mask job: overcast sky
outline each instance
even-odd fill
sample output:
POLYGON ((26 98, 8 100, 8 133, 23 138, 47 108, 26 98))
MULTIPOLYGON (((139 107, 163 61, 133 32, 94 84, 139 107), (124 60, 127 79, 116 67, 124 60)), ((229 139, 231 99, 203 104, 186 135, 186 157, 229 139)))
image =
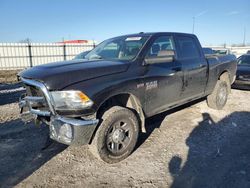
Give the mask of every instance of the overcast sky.
POLYGON ((220 0, 211 0, 207 1, 197 0, 191 0, 185 1, 177 0, 173 1, 167 0, 84 0, 0 0, 0 42, 17 42, 26 38, 30 38, 34 42, 54 42, 61 41, 63 37, 65 40, 84 39, 93 39, 99 41, 115 36, 143 31, 146 32, 167 31, 192 33, 193 17, 195 17, 195 27, 194 32, 199 38, 203 45, 218 44, 224 44, 243 43, 244 27, 246 31, 246 42, 250 44, 250 0, 220 0))

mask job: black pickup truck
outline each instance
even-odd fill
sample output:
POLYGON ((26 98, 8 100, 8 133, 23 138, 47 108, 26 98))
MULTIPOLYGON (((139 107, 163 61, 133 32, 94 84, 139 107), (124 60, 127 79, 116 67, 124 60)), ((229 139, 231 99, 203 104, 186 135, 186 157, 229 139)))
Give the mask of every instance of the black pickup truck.
POLYGON ((119 162, 128 156, 134 149, 140 131, 145 132, 145 119, 159 113, 202 97, 207 97, 208 106, 218 110, 224 107, 233 82, 235 78, 236 66, 236 58, 232 55, 213 55, 205 56, 201 46, 196 36, 191 34, 160 32, 156 33, 143 33, 121 36, 106 40, 86 55, 85 59, 79 59, 46 64, 31 68, 20 73, 18 77, 23 83, 26 88, 26 94, 20 98, 21 117, 26 123, 34 119, 36 123, 43 122, 49 125, 51 138, 59 142, 69 145, 89 144, 90 148, 96 156, 109 163, 119 162))

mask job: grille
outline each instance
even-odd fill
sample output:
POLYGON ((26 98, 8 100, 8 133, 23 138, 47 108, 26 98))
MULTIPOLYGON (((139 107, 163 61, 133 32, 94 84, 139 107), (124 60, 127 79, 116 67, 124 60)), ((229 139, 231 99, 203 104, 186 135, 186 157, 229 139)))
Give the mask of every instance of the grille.
POLYGON ((36 97, 43 97, 44 101, 42 102, 32 102, 31 106, 32 106, 33 109, 45 110, 49 110, 49 107, 45 99, 45 97, 42 91, 38 88, 37 88, 34 86, 24 84, 24 85, 26 89, 26 94, 27 96, 36 97))
POLYGON ((27 92, 27 96, 37 96, 44 97, 42 91, 39 89, 33 86, 25 85, 26 90, 27 92))

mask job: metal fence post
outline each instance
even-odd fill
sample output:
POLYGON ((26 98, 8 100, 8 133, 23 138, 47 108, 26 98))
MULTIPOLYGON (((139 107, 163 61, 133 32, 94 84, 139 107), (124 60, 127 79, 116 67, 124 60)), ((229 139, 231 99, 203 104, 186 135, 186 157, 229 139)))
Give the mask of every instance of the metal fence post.
POLYGON ((63 47, 63 55, 65 61, 66 59, 66 44, 64 44, 63 47))
POLYGON ((31 48, 32 48, 30 43, 28 43, 28 51, 29 55, 30 67, 33 67, 32 57, 32 53, 31 48))

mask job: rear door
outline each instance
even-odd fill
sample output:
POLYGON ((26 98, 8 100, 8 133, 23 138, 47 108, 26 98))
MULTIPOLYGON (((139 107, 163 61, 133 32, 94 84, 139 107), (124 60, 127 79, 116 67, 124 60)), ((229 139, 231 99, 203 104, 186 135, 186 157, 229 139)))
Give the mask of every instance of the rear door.
POLYGON ((178 61, 181 63, 183 72, 184 72, 184 83, 181 94, 181 98, 184 99, 189 99, 197 97, 203 94, 206 86, 207 78, 207 62, 201 50, 201 47, 196 37, 190 35, 186 36, 180 35, 176 37, 176 43, 178 55, 178 61))

